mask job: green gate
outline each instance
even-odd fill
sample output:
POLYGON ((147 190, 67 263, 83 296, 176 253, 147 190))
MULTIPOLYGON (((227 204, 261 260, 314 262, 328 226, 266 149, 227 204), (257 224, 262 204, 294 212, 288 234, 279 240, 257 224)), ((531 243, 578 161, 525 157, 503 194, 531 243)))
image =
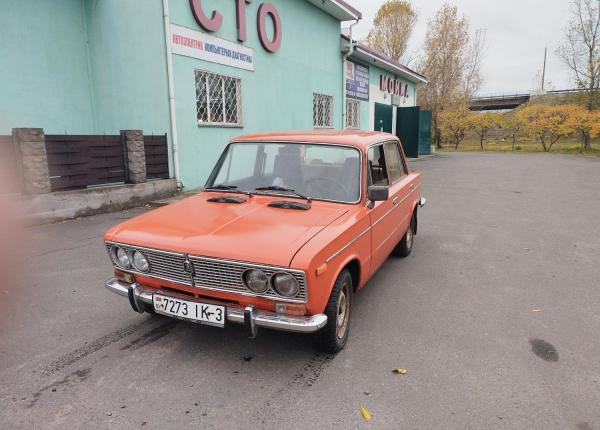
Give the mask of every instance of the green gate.
POLYGON ((412 158, 416 158, 420 155, 429 154, 431 150, 431 111, 421 111, 419 106, 412 107, 398 108, 397 113, 396 133, 402 143, 406 156, 412 158))
POLYGON ((393 107, 390 105, 375 103, 375 112, 374 131, 381 131, 389 133, 392 133, 393 115, 393 107))
POLYGON ((419 155, 431 154, 431 137, 432 131, 431 127, 432 123, 432 112, 427 110, 421 110, 420 113, 419 141, 419 155))

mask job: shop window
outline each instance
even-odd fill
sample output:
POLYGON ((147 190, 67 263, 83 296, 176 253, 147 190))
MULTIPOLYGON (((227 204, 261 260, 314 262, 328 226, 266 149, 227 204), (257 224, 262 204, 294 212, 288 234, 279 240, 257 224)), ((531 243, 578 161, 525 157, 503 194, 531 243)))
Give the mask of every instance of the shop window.
POLYGON ((241 79, 208 72, 195 70, 196 90, 197 114, 198 126, 219 126, 242 127, 241 89, 241 79))
POLYGON ((348 99, 346 101, 346 128, 353 129, 360 129, 360 100, 348 99))
POLYGON ((313 126, 316 127, 333 128, 333 97, 328 95, 313 93, 313 126))

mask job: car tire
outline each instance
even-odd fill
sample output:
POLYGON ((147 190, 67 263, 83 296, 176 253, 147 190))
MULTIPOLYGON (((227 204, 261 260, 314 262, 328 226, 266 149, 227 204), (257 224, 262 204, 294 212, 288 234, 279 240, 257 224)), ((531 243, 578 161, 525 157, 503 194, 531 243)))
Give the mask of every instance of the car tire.
POLYGON ((352 303, 353 287, 352 277, 347 269, 344 269, 335 281, 325 312, 328 318, 326 325, 315 334, 315 346, 319 351, 334 354, 342 350, 344 347, 348 338, 352 303))
POLYGON ((413 214, 406 232, 402 239, 394 249, 392 253, 394 256, 403 257, 403 258, 409 256, 412 250, 414 239, 414 234, 416 223, 416 218, 414 214, 413 214))

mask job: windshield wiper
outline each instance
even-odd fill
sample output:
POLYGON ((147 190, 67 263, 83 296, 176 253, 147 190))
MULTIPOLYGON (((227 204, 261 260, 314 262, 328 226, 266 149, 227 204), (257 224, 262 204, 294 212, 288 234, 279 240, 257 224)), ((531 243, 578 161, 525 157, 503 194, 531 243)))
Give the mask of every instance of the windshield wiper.
POLYGON ((255 191, 277 191, 290 193, 300 198, 307 200, 308 204, 309 203, 313 200, 311 198, 299 193, 292 189, 275 185, 274 185, 262 187, 255 188, 254 192, 255 191))
POLYGON ((242 190, 237 190, 238 187, 233 185, 217 184, 219 185, 216 185, 204 188, 204 191, 217 191, 233 193, 238 193, 246 195, 250 197, 254 196, 251 192, 242 190))

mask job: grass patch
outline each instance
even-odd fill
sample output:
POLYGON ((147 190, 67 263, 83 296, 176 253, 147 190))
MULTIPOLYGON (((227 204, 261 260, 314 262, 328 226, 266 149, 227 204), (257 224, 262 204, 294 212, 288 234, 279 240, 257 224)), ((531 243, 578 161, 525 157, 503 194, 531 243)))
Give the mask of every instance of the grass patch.
MULTIPOLYGON (((537 153, 544 152, 541 143, 525 138, 518 139, 513 150, 511 139, 495 138, 491 138, 484 141, 484 152, 517 152, 537 153)), ((590 150, 582 151, 580 140, 575 138, 566 138, 559 141, 553 145, 550 153, 554 153, 578 155, 591 156, 600 156, 600 139, 597 138, 592 140, 592 147, 590 150)), ((459 146, 457 151, 453 146, 447 146, 436 150, 446 152, 481 152, 480 141, 475 137, 467 137, 459 146)))

